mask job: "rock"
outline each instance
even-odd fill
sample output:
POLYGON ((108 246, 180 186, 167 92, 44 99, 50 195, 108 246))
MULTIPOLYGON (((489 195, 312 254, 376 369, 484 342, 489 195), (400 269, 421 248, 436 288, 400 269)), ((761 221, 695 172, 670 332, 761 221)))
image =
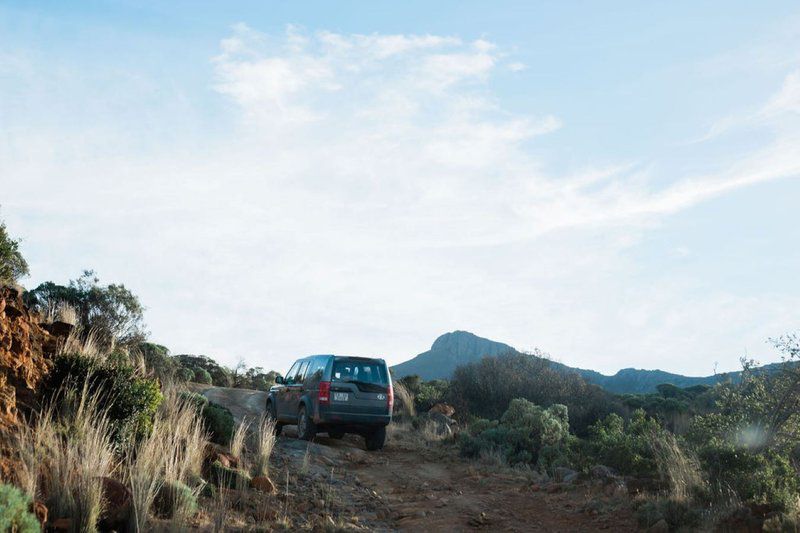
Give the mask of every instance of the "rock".
POLYGON ((646 530, 649 533, 669 533, 669 526, 665 519, 662 518, 657 522, 646 530))
POLYGON ((31 503, 30 507, 30 511, 34 514, 42 526, 47 522, 48 516, 48 510, 46 506, 43 502, 37 500, 31 503))
POLYGON ((106 477, 98 478, 102 482, 103 492, 103 498, 105 502, 105 508, 99 524, 103 530, 113 530, 122 531, 126 529, 130 517, 132 505, 132 495, 128 488, 123 484, 111 478, 106 477))
POLYGON ((567 483, 571 483, 575 481, 578 477, 578 472, 569 468, 563 467, 557 467, 554 472, 554 479, 559 482, 567 483))
POLYGON ((430 410, 429 408, 428 414, 431 415, 435 413, 439 413, 443 415, 448 418, 452 418, 455 412, 455 408, 448 404, 444 403, 436 403, 430 410))
POLYGON ((596 465, 591 467, 590 473, 593 478, 601 480, 605 482, 610 480, 617 479, 618 475, 611 468, 604 465, 596 465))
POLYGON ((274 484, 269 477, 265 476, 256 476, 250 480, 250 487, 255 490, 266 493, 271 494, 276 493, 276 488, 274 484))
POLYGON ((239 459, 226 451, 220 446, 216 444, 210 443, 206 446, 204 462, 208 464, 213 464, 214 462, 218 462, 226 468, 234 469, 239 468, 239 459))

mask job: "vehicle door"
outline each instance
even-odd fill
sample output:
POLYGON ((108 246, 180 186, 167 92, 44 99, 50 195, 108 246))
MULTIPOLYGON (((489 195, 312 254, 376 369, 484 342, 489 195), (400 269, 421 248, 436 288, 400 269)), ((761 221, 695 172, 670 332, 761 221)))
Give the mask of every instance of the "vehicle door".
POLYGON ((341 415, 355 414, 360 415, 388 415, 388 399, 389 377, 385 364, 381 361, 372 359, 349 357, 337 357, 334 361, 331 380, 331 406, 332 412, 341 415))
POLYGON ((290 383, 298 368, 300 362, 295 362, 284 376, 284 382, 277 391, 275 395, 276 411, 279 419, 283 420, 290 416, 288 409, 289 402, 288 397, 290 390, 290 383))
POLYGON ((295 373, 292 377, 291 381, 287 386, 288 391, 286 395, 286 410, 287 418, 293 420, 297 420, 299 403, 303 388, 304 377, 309 364, 309 361, 302 361, 297 368, 295 373))

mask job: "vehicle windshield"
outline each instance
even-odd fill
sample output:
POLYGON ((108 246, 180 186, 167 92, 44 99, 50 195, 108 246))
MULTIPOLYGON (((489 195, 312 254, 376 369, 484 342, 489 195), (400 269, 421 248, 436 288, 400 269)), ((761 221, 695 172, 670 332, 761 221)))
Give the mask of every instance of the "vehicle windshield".
POLYGON ((387 386, 388 382, 386 367, 383 363, 377 361, 349 359, 338 359, 334 361, 332 376, 332 381, 337 382, 350 382, 358 384, 387 386))

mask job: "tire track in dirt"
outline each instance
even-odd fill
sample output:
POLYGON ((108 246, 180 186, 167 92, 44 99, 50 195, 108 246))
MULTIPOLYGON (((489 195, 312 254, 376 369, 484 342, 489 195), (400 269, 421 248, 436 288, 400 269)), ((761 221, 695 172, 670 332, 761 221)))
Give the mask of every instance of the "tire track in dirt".
MULTIPOLYGON (((293 426, 287 426, 276 446, 276 453, 281 454, 282 460, 299 468, 302 462, 297 452, 300 447, 312 455, 311 460, 345 473, 345 484, 340 488, 347 495, 361 494, 365 490, 374 495, 369 505, 351 498, 350 510, 356 514, 372 518, 374 524, 386 525, 378 528, 411 531, 593 531, 597 530, 636 531, 636 525, 629 504, 613 504, 608 512, 591 513, 587 503, 598 497, 586 486, 568 487, 565 492, 550 493, 535 490, 525 473, 508 468, 482 466, 460 459, 452 447, 427 445, 391 438, 382 452, 365 452, 362 438, 349 435, 340 441, 320 436, 312 444, 299 445, 293 426)), ((238 422, 245 418, 253 422, 263 415, 267 396, 265 392, 242 389, 214 387, 192 384, 191 389, 205 395, 209 400, 229 408, 238 422)))

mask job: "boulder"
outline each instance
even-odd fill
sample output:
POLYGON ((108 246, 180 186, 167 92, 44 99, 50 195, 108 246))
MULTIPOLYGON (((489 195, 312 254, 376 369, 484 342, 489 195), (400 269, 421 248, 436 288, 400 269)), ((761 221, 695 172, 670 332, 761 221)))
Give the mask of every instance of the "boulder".
POLYGON ((428 412, 429 414, 440 413, 448 418, 452 418, 455 412, 455 408, 448 404, 444 403, 436 403, 428 412))
POLYGON ((554 478, 557 482, 566 483, 572 483, 576 481, 579 477, 579 473, 569 468, 563 467, 556 467, 554 473, 554 478))
POLYGON ((255 490, 262 492, 271 494, 276 492, 276 488, 274 484, 269 477, 265 476, 257 476, 252 478, 250 482, 250 487, 255 490))
POLYGON ((129 489, 125 485, 118 481, 107 477, 98 478, 102 483, 103 490, 104 510, 99 524, 103 530, 109 530, 124 531, 127 527, 131 515, 132 505, 132 495, 129 489))

